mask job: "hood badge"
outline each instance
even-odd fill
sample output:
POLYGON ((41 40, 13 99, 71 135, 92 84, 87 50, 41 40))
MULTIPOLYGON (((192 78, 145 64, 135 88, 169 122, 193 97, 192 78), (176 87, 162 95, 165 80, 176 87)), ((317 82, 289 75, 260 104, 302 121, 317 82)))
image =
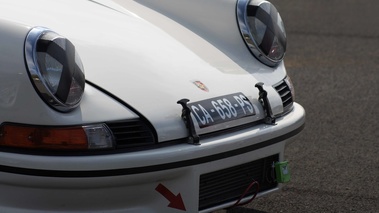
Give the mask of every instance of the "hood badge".
POLYGON ((206 92, 209 92, 209 89, 204 85, 206 84, 204 84, 200 81, 193 81, 194 86, 195 85, 200 89, 206 92))

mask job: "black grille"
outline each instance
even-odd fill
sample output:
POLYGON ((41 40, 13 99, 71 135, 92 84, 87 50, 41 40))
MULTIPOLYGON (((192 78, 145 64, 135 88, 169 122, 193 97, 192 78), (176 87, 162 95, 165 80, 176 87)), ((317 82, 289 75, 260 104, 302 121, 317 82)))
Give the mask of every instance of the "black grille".
POLYGON ((120 122, 116 122, 106 123, 112 132, 115 138, 117 148, 125 148, 142 146, 154 144, 155 143, 154 136, 150 128, 143 122, 139 119, 129 120, 120 122))
POLYGON ((279 84, 280 85, 275 86, 276 91, 278 92, 282 100, 284 111, 285 112, 289 110, 292 107, 293 103, 293 99, 290 88, 289 87, 285 81, 284 81, 279 84))
MULTIPOLYGON (((272 163, 279 161, 279 155, 277 154, 245 164, 229 168, 206 174, 201 175, 200 180, 199 205, 199 211, 229 202, 238 200, 239 198, 250 184, 254 180, 258 182, 260 187, 260 192, 268 190, 276 187, 277 183, 273 181, 272 170, 272 163)), ((255 193, 253 189, 245 196, 249 196, 255 193)))

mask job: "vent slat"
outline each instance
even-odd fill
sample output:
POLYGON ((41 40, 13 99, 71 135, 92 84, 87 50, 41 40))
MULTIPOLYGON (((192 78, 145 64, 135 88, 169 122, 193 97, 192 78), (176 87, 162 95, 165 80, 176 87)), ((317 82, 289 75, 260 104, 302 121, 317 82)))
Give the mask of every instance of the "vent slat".
POLYGON ((155 141, 152 130, 143 122, 138 119, 133 120, 118 122, 110 122, 106 123, 109 128, 112 132, 115 138, 116 143, 118 148, 138 147, 139 146, 151 145, 155 143, 155 141))
POLYGON ((293 100, 290 88, 289 87, 285 81, 282 81, 280 84, 274 87, 276 91, 277 91, 280 96, 281 97, 284 110, 284 112, 286 112, 290 110, 293 105, 293 100))

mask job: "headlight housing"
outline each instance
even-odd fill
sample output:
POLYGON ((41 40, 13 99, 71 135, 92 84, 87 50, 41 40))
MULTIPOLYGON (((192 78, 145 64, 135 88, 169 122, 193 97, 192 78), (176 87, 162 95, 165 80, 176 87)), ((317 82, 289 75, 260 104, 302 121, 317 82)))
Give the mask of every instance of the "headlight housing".
POLYGON ((286 35, 284 25, 280 15, 274 6, 270 2, 262 0, 237 0, 237 18, 241 34, 245 42, 254 56, 260 61, 265 64, 272 67, 277 66, 284 57, 286 49, 286 35))
POLYGON ((85 79, 82 62, 72 43, 67 39, 48 29, 40 27, 36 27, 31 29, 26 38, 25 45, 25 57, 28 70, 33 84, 41 97, 48 105, 61 112, 68 112, 78 106, 84 91, 85 79))

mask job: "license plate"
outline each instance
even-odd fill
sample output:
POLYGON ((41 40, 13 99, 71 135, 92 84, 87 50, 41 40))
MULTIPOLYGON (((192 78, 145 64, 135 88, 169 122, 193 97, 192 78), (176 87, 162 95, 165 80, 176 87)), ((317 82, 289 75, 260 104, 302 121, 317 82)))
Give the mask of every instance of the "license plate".
POLYGON ((256 114, 253 106, 249 100, 244 94, 240 93, 233 94, 200 101, 191 103, 187 103, 198 124, 200 128, 203 128, 209 126, 243 118, 243 117, 252 116, 256 114))

